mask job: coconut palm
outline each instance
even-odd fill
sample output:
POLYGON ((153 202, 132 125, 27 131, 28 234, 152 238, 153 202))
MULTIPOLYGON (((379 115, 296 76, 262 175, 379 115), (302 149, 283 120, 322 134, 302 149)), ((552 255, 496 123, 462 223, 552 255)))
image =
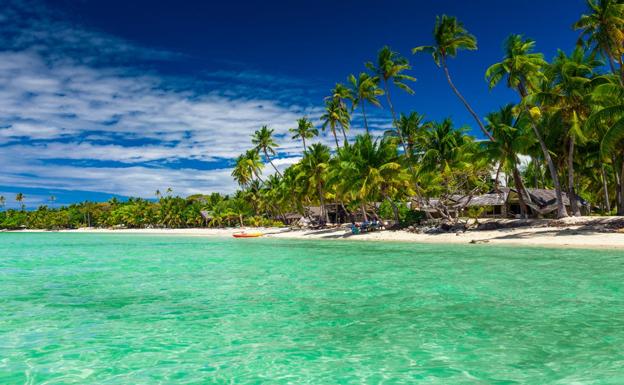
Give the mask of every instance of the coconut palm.
POLYGON ((273 163, 269 155, 269 154, 274 155, 276 154, 275 149, 278 145, 273 138, 273 134, 274 130, 267 127, 269 126, 263 125, 260 130, 255 131, 252 137, 252 144, 254 144, 255 148, 258 152, 262 151, 266 161, 271 164, 271 165, 279 176, 283 176, 281 173, 273 163))
POLYGON ((300 139, 302 140, 304 152, 307 150, 306 139, 310 139, 318 135, 318 129, 314 127, 313 123, 306 117, 303 117, 297 120, 297 127, 288 130, 293 134, 292 139, 295 140, 300 139))
POLYGON ((599 130, 603 125, 607 127, 606 131, 601 139, 600 148, 601 160, 610 161, 615 170, 617 185, 617 191, 618 215, 624 215, 624 103, 624 89, 614 81, 597 86, 594 90, 593 95, 597 102, 602 104, 602 108, 600 108, 591 115, 586 123, 587 128, 593 130, 599 130))
POLYGON ((525 113, 516 113, 513 104, 508 104, 497 111, 487 115, 486 120, 488 127, 494 138, 494 141, 486 143, 486 150, 490 158, 500 164, 499 168, 512 175, 518 196, 522 216, 526 217, 528 213, 527 206, 525 200, 530 199, 525 189, 519 169, 520 161, 518 154, 525 154, 534 142, 534 137, 529 131, 529 123, 525 113))
POLYGON ((574 167, 575 153, 575 144, 586 141, 586 136, 582 129, 586 120, 590 114, 592 109, 591 103, 592 97, 594 71, 603 64, 592 55, 587 55, 582 47, 578 47, 568 56, 563 51, 559 51, 552 64, 546 67, 545 73, 547 81, 542 83, 543 88, 532 97, 541 104, 544 112, 551 113, 558 126, 564 129, 565 147, 563 153, 567 153, 568 191, 571 211, 574 216, 580 216, 581 213, 577 203, 577 196, 574 167))
POLYGON ((5 207, 6 202, 6 198, 4 196, 0 195, 0 207, 3 208, 5 207))
POLYGON ((379 76, 372 76, 365 72, 361 72, 357 77, 353 74, 349 75, 348 80, 352 88, 353 102, 352 106, 355 108, 361 106, 362 115, 366 133, 370 133, 366 113, 366 104, 368 103, 377 107, 381 107, 381 103, 379 102, 378 97, 384 94, 383 90, 379 88, 379 76))
POLYGON ((309 147, 300 163, 300 171, 296 178, 303 181, 311 189, 316 190, 321 208, 321 216, 325 222, 329 222, 329 217, 325 205, 325 186, 328 174, 328 170, 330 157, 330 151, 328 147, 319 143, 315 143, 309 147))
MULTIPOLYGON (((388 105, 392 115, 393 125, 397 128, 397 116, 391 98, 389 85, 391 84, 409 94, 415 93, 406 82, 412 82, 417 79, 404 73, 412 68, 407 59, 399 55, 388 46, 384 46, 378 53, 376 62, 367 62, 366 67, 376 75, 381 80, 388 105)), ((398 128, 397 129, 403 149, 407 153, 405 141, 402 134, 398 128)))
POLYGON ((19 203, 21 207, 22 212, 23 211, 25 206, 23 203, 24 199, 25 201, 25 195, 24 197, 23 193, 20 192, 16 194, 15 201, 19 203))
POLYGON ((433 33, 435 42, 435 45, 427 46, 421 46, 413 48, 412 53, 415 54, 421 52, 430 53, 436 65, 443 69, 448 83, 453 91, 476 121, 485 136, 492 140, 494 140, 476 113, 454 84, 450 75, 447 63, 447 58, 454 58, 460 50, 477 50, 477 39, 467 31, 462 24, 454 17, 443 15, 437 17, 433 33))
POLYGON ((620 0, 587 0, 588 13, 583 15, 572 27, 576 30, 581 30, 581 35, 579 38, 579 44, 584 44, 588 47, 591 47, 593 52, 599 53, 606 58, 613 74, 618 74, 613 62, 617 62, 619 66, 619 80, 621 85, 624 85, 624 68, 622 56, 624 53, 624 3, 620 0))
MULTIPOLYGON (((329 128, 335 140, 336 147, 337 151, 340 147, 337 137, 336 130, 339 126, 344 128, 349 126, 349 121, 348 112, 344 106, 337 100, 333 98, 325 101, 325 113, 321 117, 321 121, 323 122, 322 129, 324 131, 329 128)), ((343 128, 344 141, 348 143, 344 129, 343 128)))
POLYGON ((403 134, 406 144, 406 149, 409 156, 407 157, 416 157, 416 152, 422 150, 421 145, 422 143, 423 133, 431 124, 431 122, 424 122, 425 116, 414 111, 413 111, 408 114, 400 114, 397 124, 398 129, 394 128, 390 129, 385 132, 385 136, 399 138, 399 130, 403 134))
MULTIPOLYGON (((489 80, 490 89, 494 87, 506 76, 507 84, 518 92, 522 100, 526 99, 530 93, 535 91, 537 80, 545 76, 540 72, 544 62, 542 57, 533 53, 534 42, 513 35, 506 40, 505 49, 505 56, 502 61, 491 66, 486 71, 486 76, 489 80)), ((535 136, 539 143, 544 159, 547 164, 556 193, 557 205, 557 216, 560 218, 568 216, 563 201, 562 191, 557 171, 549 150, 542 134, 538 128, 536 121, 540 115, 538 107, 530 111, 529 105, 525 103, 524 108, 529 114, 531 126, 535 136)))
POLYGON ((346 132, 349 130, 350 114, 349 110, 353 110, 354 97, 350 88, 341 83, 336 83, 335 87, 331 91, 331 95, 325 98, 325 100, 332 100, 339 105, 339 109, 343 112, 343 120, 338 122, 340 126, 341 130, 343 134, 344 141, 348 143, 346 132), (351 102, 351 109, 347 108, 347 101, 351 102))

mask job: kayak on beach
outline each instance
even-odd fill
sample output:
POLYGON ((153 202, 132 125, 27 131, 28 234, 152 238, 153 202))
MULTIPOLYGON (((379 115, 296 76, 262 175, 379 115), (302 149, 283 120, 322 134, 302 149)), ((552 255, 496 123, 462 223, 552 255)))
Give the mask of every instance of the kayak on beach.
POLYGON ((233 234, 233 237, 238 238, 251 238, 260 237, 264 234, 260 233, 247 233, 243 232, 241 233, 237 233, 233 234))

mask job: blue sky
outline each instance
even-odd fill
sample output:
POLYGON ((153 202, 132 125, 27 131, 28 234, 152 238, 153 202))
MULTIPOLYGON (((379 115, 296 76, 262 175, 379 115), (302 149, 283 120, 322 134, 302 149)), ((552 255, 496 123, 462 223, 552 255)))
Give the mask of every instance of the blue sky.
MULTIPOLYGON (((298 159, 301 145, 290 140, 287 131, 302 114, 315 119, 321 114, 322 100, 336 82, 365 69, 362 63, 374 59, 377 49, 386 44, 405 55, 413 65, 415 96, 393 92, 398 110, 423 112, 430 120, 451 116, 458 125, 475 126, 446 83, 442 73, 427 55, 411 56, 411 47, 430 43, 435 15, 444 13, 457 16, 478 39, 479 51, 463 53, 449 64, 456 84, 481 116, 516 98, 514 94, 502 88, 490 92, 482 76, 487 67, 501 58, 503 40, 509 33, 521 33, 537 40, 537 49, 551 59, 558 48, 572 50, 578 35, 569 28, 584 10, 584 0, 515 1, 488 0, 388 1, 278 1, 268 2, 246 1, 210 2, 204 1, 0 0, 0 163, 0 191, 11 208, 16 190, 25 193, 28 207, 46 203, 52 193, 60 204, 88 199, 103 200, 113 195, 153 197, 155 190, 171 187, 178 194, 230 192, 236 188, 230 177, 232 159, 250 146, 249 135, 264 123, 275 129, 281 145, 277 162, 282 168, 298 159)), ((379 132, 389 125, 389 112, 384 109, 373 112, 372 123, 379 132)), ((361 131, 359 116, 355 116, 353 135, 361 131)))

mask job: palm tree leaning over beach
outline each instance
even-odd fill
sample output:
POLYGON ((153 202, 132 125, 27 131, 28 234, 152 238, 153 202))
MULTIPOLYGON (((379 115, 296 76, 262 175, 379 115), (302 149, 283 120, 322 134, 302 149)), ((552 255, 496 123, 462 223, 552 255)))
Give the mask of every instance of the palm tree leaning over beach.
POLYGON ((497 85, 505 76, 508 87, 516 90, 519 94, 524 108, 528 115, 535 136, 538 141, 551 176, 556 193, 558 218, 568 217, 563 201, 562 190, 557 171, 543 136, 537 126, 535 114, 530 114, 530 106, 526 102, 529 94, 536 91, 540 83, 545 77, 541 69, 548 64, 543 60, 543 55, 532 52, 535 44, 533 40, 525 39, 520 35, 510 35, 505 42, 505 55, 502 61, 494 64, 486 70, 485 76, 488 81, 490 89, 497 85))
POLYGON ((462 24, 454 17, 443 15, 437 17, 433 33, 434 37, 435 45, 427 46, 421 46, 413 48, 412 53, 415 54, 421 52, 430 53, 436 65, 442 68, 445 74, 448 83, 453 91, 476 121, 484 135, 493 141, 492 135, 487 130, 483 123, 476 113, 454 84, 450 75, 447 63, 447 58, 454 58, 459 50, 477 50, 477 39, 467 31, 462 24))
POLYGON ((279 176, 282 176, 281 172, 276 168, 268 154, 274 155, 276 154, 275 149, 278 145, 273 138, 273 134, 274 130, 267 127, 269 126, 263 125, 260 130, 256 130, 252 138, 252 142, 255 146, 255 151, 261 151, 264 155, 266 161, 269 162, 279 176))
POLYGON ((620 84, 624 86, 624 67, 622 57, 624 53, 624 2, 616 0, 587 0, 588 14, 583 14, 579 20, 572 25, 575 30, 581 30, 581 34, 579 38, 578 44, 587 46, 592 48, 592 52, 601 54, 606 59, 613 74, 619 77, 620 84), (619 66, 619 74, 614 64, 616 61, 619 66))
POLYGON ((351 102, 354 110, 357 106, 361 106, 362 116, 367 135, 370 134, 366 112, 366 104, 368 103, 377 107, 381 107, 381 103, 379 102, 378 97, 384 94, 384 91, 378 87, 379 81, 379 76, 372 76, 365 72, 361 72, 357 77, 352 74, 348 76, 348 81, 351 86, 353 98, 351 102))
POLYGON ((293 134, 292 139, 294 140, 301 139, 302 141, 304 152, 307 150, 306 139, 310 139, 318 135, 318 129, 314 127, 313 123, 306 117, 303 117, 297 120, 297 127, 288 130, 293 134))

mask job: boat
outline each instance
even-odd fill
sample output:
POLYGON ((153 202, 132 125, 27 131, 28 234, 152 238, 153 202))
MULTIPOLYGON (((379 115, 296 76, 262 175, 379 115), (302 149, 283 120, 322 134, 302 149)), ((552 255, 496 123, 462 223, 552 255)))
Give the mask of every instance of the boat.
POLYGON ((240 233, 235 233, 234 232, 233 237, 238 238, 251 238, 260 237, 264 234, 262 233, 257 232, 255 233, 249 233, 244 232, 240 233))

